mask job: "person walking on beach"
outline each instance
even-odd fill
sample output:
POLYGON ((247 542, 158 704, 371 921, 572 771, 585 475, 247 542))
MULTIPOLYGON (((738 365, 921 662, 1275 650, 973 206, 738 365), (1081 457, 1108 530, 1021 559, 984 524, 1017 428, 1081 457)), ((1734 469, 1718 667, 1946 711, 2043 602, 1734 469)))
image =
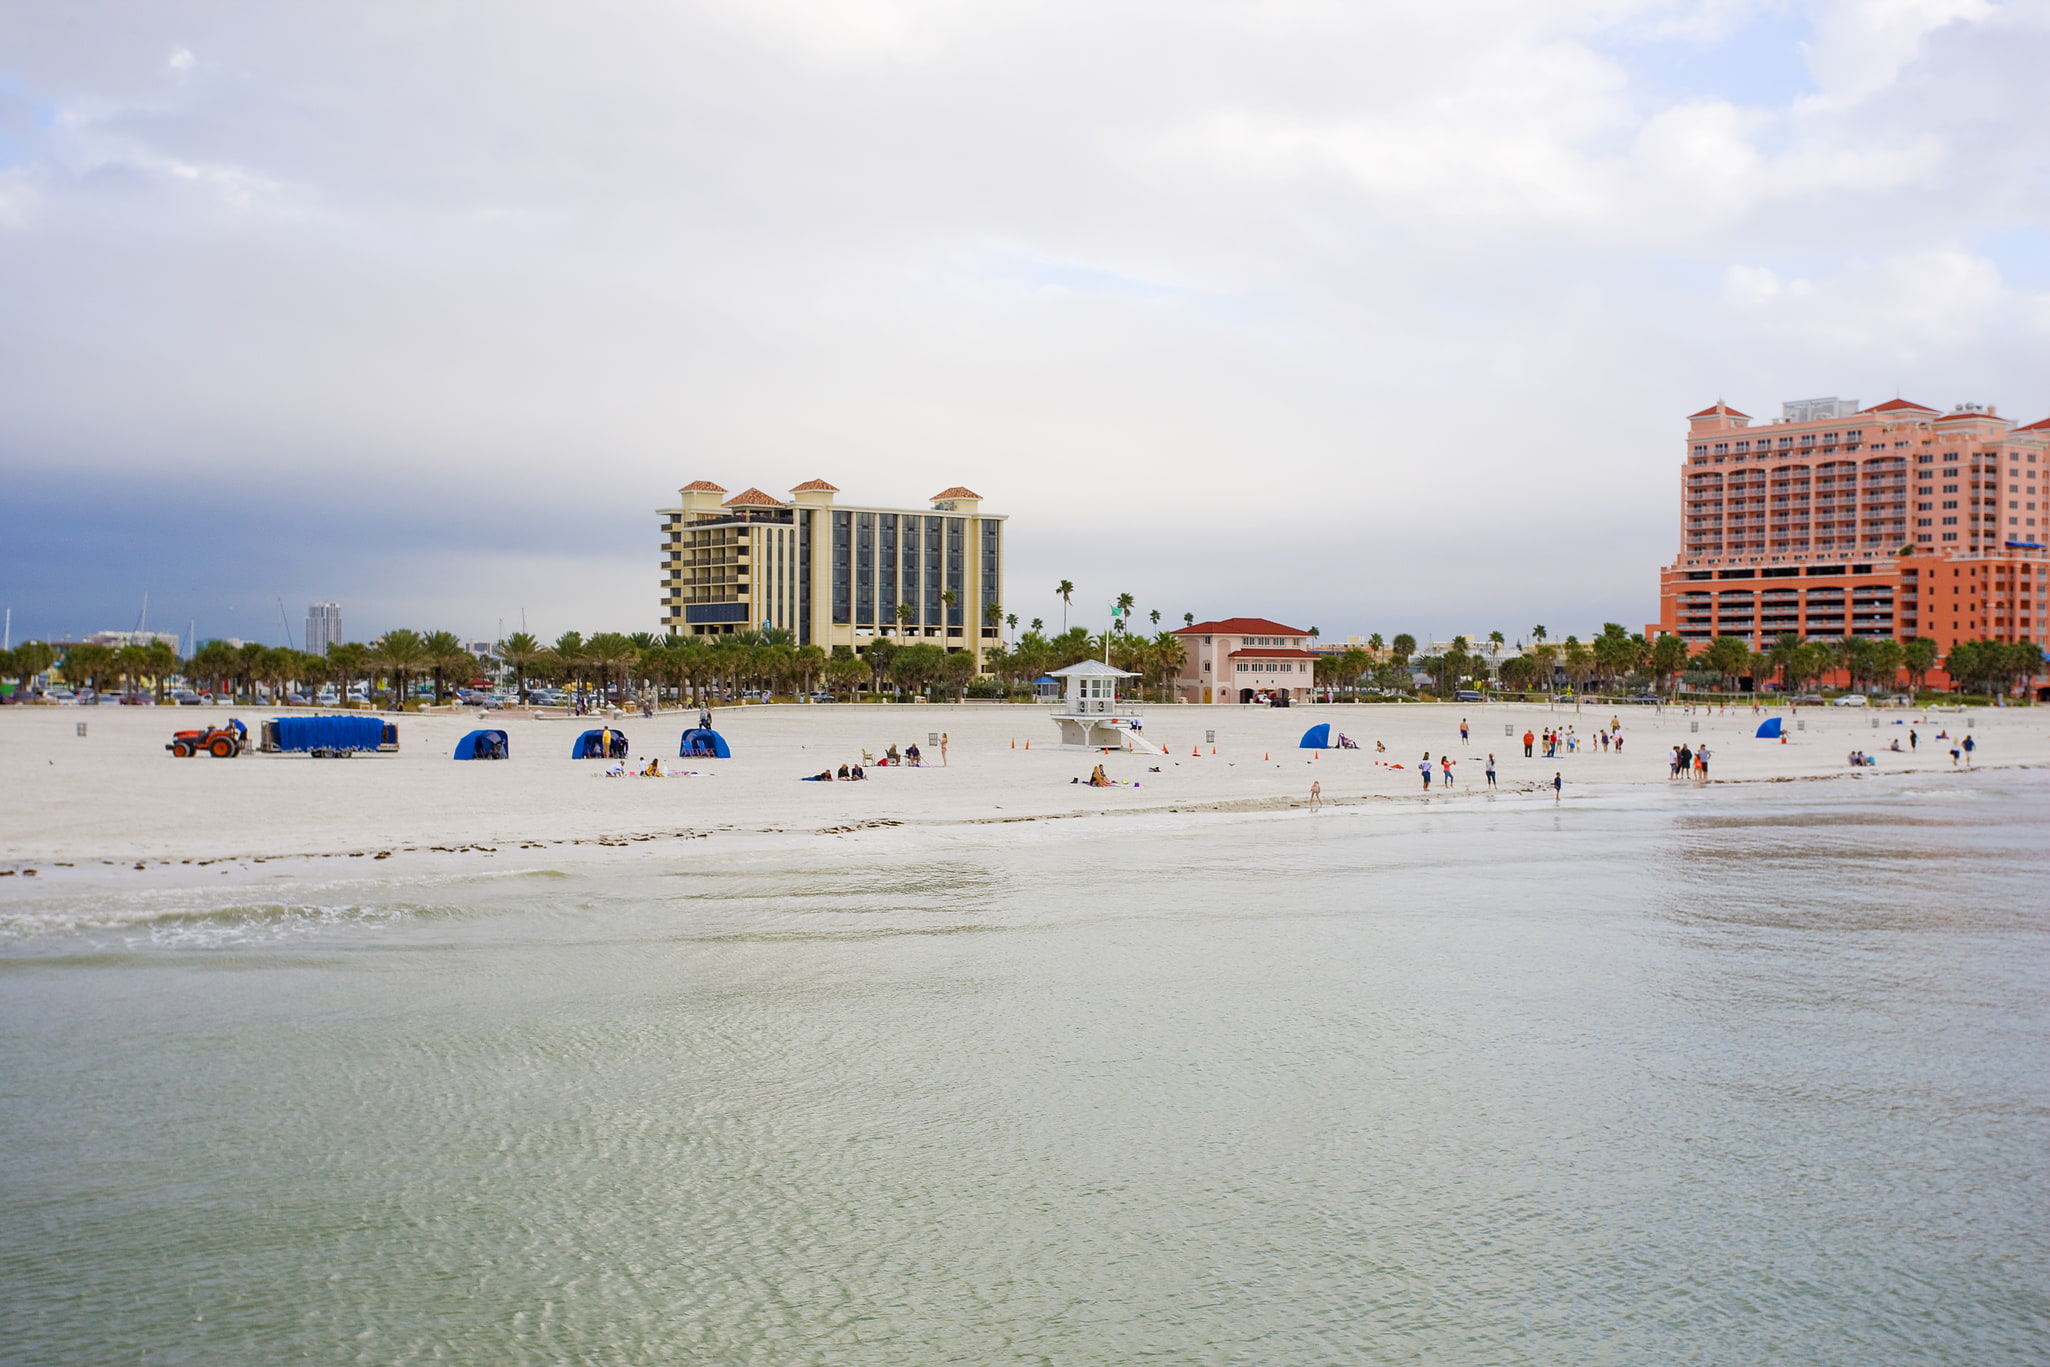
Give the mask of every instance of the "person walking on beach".
POLYGON ((1450 756, 1440 754, 1442 786, 1448 789, 1453 785, 1453 761, 1450 756))
POLYGON ((1672 747, 1672 751, 1669 760, 1669 782, 1678 776, 1680 763, 1679 758, 1680 748, 1677 744, 1672 747))
POLYGON ((1319 781, 1313 780, 1309 795, 1309 806, 1312 811, 1319 810, 1321 803, 1321 785, 1319 781))
POLYGON ((1491 752, 1487 757, 1485 769, 1486 784, 1491 789, 1497 786, 1495 758, 1491 752))
POLYGON ((1422 775, 1423 789, 1428 793, 1432 777, 1432 765, 1430 756, 1427 751, 1419 765, 1422 775))
POLYGON ((1535 738, 1535 733, 1527 729, 1522 739, 1523 747, 1526 758, 1533 757, 1533 753, 1535 738))
POLYGON ((1706 782, 1708 775, 1709 750, 1705 745, 1694 755, 1694 776, 1697 781, 1706 782))
POLYGON ((1959 763, 1961 752, 1957 745, 1953 742, 1950 753, 1955 768, 1959 763))
POLYGON ((1563 779, 1561 773, 1555 771, 1555 775, 1551 785, 1554 789, 1555 801, 1555 805, 1558 805, 1563 787, 1563 779))
POLYGON ((1971 767, 1973 754, 1976 748, 1975 738, 1968 734, 1964 739, 1962 745, 1966 767, 1971 767))
POLYGON ((949 734, 942 731, 939 742, 943 768, 947 765, 947 757, 949 741, 949 734))
POLYGON ((1467 719, 1462 717, 1459 728, 1462 744, 1468 743, 1469 739, 1469 729, 1467 719))
POLYGON ((1912 726, 1908 734, 1910 743, 1909 748, 1911 752, 1916 749, 1918 742, 1918 736, 1916 731, 1912 726))

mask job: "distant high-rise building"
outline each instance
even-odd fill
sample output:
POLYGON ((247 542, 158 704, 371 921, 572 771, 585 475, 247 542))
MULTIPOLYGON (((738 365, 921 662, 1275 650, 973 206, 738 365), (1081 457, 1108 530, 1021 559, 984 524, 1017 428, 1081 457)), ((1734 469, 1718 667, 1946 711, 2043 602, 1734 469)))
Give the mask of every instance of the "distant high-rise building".
POLYGON ((330 645, 343 641, 343 632, 341 610, 338 603, 326 602, 312 605, 307 612, 304 637, 304 648, 307 654, 324 657, 330 645))
POLYGON ((982 512, 980 495, 957 485, 932 496, 927 510, 837 506, 835 486, 816 479, 795 486, 787 503, 754 488, 727 499, 724 488, 702 479, 680 489, 678 506, 660 510, 662 538, 661 627, 672 635, 725 635, 767 627, 788 629, 797 644, 858 649, 876 638, 924 642, 973 653, 979 670, 988 650, 999 644, 1004 515, 982 512))
POLYGON ((1696 651, 1730 635, 1761 652, 1786 632, 1808 640, 1929 637, 1943 650, 1964 639, 2050 642, 2050 419, 2019 427, 1984 404, 1966 403, 1947 412, 1898 398, 1867 408, 1834 398, 1788 402, 1778 423, 1759 423, 1721 402, 1690 416, 1681 483, 1680 554, 1661 573, 1661 618, 1653 630, 1679 634, 1696 651))

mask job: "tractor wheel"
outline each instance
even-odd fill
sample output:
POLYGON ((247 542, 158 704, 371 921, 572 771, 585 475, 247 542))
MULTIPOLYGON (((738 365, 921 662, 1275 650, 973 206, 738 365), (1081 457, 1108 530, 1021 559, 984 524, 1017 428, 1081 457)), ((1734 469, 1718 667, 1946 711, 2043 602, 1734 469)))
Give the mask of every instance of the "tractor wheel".
POLYGON ((180 758, 190 757, 194 752, 192 747, 188 742, 179 741, 172 744, 171 751, 174 756, 180 758))
POLYGON ((221 758, 233 757, 235 753, 235 742, 227 738, 223 737, 214 739, 209 746, 210 752, 214 757, 221 758))

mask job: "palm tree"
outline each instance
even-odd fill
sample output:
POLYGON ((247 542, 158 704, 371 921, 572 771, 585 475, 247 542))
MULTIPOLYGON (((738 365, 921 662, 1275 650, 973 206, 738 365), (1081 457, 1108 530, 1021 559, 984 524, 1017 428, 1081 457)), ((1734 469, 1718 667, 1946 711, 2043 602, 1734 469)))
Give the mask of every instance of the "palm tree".
POLYGON ((1546 640, 1548 635, 1547 629, 1544 625, 1540 624, 1533 627, 1531 631, 1531 635, 1533 640, 1541 644, 1546 640))
POLYGON ((1931 638, 1919 636, 1903 644, 1903 663, 1909 675, 1912 687, 1918 692, 1922 690, 1928 672, 1935 667, 1939 649, 1936 642, 1931 638))
POLYGON ((97 693, 100 679, 108 672, 114 653, 112 649, 103 645, 85 643, 71 647, 65 654, 62 665, 65 678, 74 688, 87 688, 97 693))
POLYGON ((952 627, 954 619, 954 610, 957 599, 955 591, 951 589, 946 589, 941 592, 940 597, 943 607, 942 621, 944 626, 952 627))
POLYGON ((1116 600, 1118 612, 1116 624, 1119 630, 1123 631, 1127 629, 1130 615, 1135 605, 1135 596, 1129 592, 1119 594, 1116 600))
POLYGON ((524 630, 512 634, 497 644, 499 657, 515 670, 517 701, 523 706, 527 700, 527 670, 544 656, 544 648, 537 638, 524 630))
POLYGON ((1014 613, 1006 615, 1005 620, 1007 628, 1011 633, 1015 634, 1019 624, 1019 617, 1014 613))
POLYGON ((584 654, 589 663, 598 670, 601 699, 608 697, 615 673, 619 677, 622 694, 627 690, 627 672, 639 656, 638 650, 627 636, 615 632, 596 633, 585 643, 584 654))
POLYGON ((1061 579, 1057 586, 1057 591, 1063 604, 1063 634, 1067 629, 1068 610, 1075 587, 1072 581, 1067 579, 1061 579))
POLYGON ((585 643, 582 634, 572 630, 559 635, 552 649, 550 661, 561 674, 561 681, 569 685, 575 694, 582 696, 582 673, 588 662, 585 657, 585 643))
POLYGON ((402 710, 408 698, 407 685, 411 674, 418 672, 427 658, 424 639, 414 630, 401 628, 388 631, 373 644, 378 664, 391 675, 395 708, 402 710))
POLYGON ((916 614, 911 604, 900 602, 895 609, 895 615, 899 625, 899 637, 910 635, 908 630, 916 614))
POLYGON ((340 686, 339 692, 344 702, 348 700, 350 688, 357 677, 368 673, 372 666, 372 651, 361 643, 336 642, 329 645, 326 657, 330 668, 340 686))
POLYGON ((1193 612, 1184 612, 1183 619, 1186 627, 1192 627, 1195 623, 1195 617, 1193 612))
POLYGON ((425 655, 424 665, 431 672, 433 680, 433 699, 436 704, 442 703, 446 694, 447 675, 451 669, 464 668, 474 660, 458 637, 445 629, 426 633, 421 642, 425 655))
POLYGON ((1031 621, 1029 630, 1034 633, 1043 633, 1044 629, 1043 619, 1034 617, 1031 621))

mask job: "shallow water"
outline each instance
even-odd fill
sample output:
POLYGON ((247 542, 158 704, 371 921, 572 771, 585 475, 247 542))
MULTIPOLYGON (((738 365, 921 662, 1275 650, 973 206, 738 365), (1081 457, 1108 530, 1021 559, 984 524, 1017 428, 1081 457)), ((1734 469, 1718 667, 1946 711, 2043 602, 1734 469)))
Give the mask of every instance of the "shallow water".
POLYGON ((2041 1363, 2050 1344, 2045 900, 2050 783, 2014 773, 1886 784, 1821 784, 1290 817, 1059 822, 758 850, 736 841, 547 874, 279 882, 289 893, 175 887, 144 895, 12 888, 0 910, 0 1310, 6 1362, 1400 1363, 2041 1363))

